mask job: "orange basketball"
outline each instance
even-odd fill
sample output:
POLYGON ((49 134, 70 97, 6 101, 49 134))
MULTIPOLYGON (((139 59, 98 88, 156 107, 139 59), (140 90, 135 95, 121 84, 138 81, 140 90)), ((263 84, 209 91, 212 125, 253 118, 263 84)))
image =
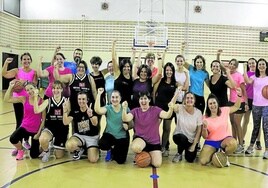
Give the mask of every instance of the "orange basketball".
POLYGON ((267 99, 268 99, 268 85, 267 85, 263 87, 262 92, 262 96, 267 99))
POLYGON ((143 151, 140 153, 136 154, 135 159, 136 164, 140 167, 142 168, 147 167, 151 164, 151 157, 149 153, 144 151, 143 151))
POLYGON ((227 164, 227 157, 225 153, 221 152, 215 152, 212 157, 212 164, 217 167, 220 168, 225 167, 227 164))
POLYGON ((15 79, 11 81, 16 83, 15 84, 12 89, 13 89, 14 92, 19 92, 23 90, 24 89, 23 82, 19 80, 15 79))

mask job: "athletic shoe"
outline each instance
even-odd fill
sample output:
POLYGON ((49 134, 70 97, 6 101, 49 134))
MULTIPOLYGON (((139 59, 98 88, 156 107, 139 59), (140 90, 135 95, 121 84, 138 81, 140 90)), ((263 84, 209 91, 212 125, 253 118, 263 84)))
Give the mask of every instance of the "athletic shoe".
POLYGON ((23 145, 26 150, 30 150, 31 146, 28 141, 27 139, 26 142, 25 140, 23 145))
POLYGON ((251 146, 249 146, 245 152, 245 154, 252 154, 254 152, 254 148, 251 146))
POLYGON ((182 161, 182 154, 176 153, 172 161, 172 162, 177 163, 181 161, 182 161))
POLYGON ((264 159, 268 159, 268 153, 267 149, 264 153, 263 158, 264 159))
POLYGON ((45 150, 42 158, 42 162, 44 162, 44 163, 49 161, 50 154, 50 150, 46 151, 45 150))
POLYGON ((161 153, 162 151, 162 156, 164 157, 168 157, 169 155, 169 150, 165 148, 162 148, 161 153))
POLYGON ((238 145, 238 146, 235 152, 233 153, 238 154, 244 153, 244 147, 242 145, 238 145))
POLYGON ((112 154, 111 150, 108 150, 106 155, 105 160, 107 162, 112 160, 112 154))
POLYGON ((80 159, 82 154, 83 154, 84 150, 83 148, 79 148, 81 149, 79 150, 74 151, 73 160, 79 160, 80 159))
POLYGON ((18 150, 18 152, 16 156, 16 160, 23 160, 24 155, 24 151, 22 150, 18 150))
POLYGON ((18 150, 16 148, 12 151, 11 155, 13 156, 16 156, 18 154, 18 150))
POLYGON ((262 147, 260 141, 256 141, 255 149, 258 150, 262 150, 262 147))

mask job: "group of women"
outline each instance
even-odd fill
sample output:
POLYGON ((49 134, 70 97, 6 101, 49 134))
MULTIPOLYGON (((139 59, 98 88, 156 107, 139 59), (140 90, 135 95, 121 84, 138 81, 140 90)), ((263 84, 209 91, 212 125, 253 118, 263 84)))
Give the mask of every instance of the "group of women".
MULTIPOLYGON (((153 166, 160 167, 162 163, 162 156, 169 156, 169 138, 171 130, 171 123, 174 116, 176 126, 173 135, 173 140, 177 147, 177 152, 172 161, 177 162, 181 161, 184 153, 185 159, 189 162, 195 162, 201 135, 205 140, 200 156, 200 163, 205 165, 210 162, 213 154, 219 150, 227 154, 244 152, 243 143, 243 133, 241 125, 241 120, 246 110, 252 110, 254 127, 250 144, 246 152, 248 154, 252 153, 255 142, 260 131, 260 123, 262 117, 265 140, 268 135, 268 121, 267 116, 268 100, 261 95, 261 89, 266 85, 268 77, 267 60, 261 59, 256 62, 256 70, 253 76, 246 73, 243 75, 237 71, 238 65, 237 60, 233 59, 229 62, 228 68, 223 68, 219 60, 211 62, 211 78, 206 70, 204 57, 199 55, 195 57, 192 64, 187 63, 182 55, 175 56, 175 63, 168 62, 164 63, 165 52, 161 54, 148 53, 145 58, 145 63, 141 65, 141 52, 137 60, 135 48, 131 59, 124 59, 118 63, 116 53, 116 41, 112 43, 112 61, 107 64, 108 73, 104 75, 99 69, 102 62, 101 58, 97 56, 91 58, 90 63, 92 72, 88 74, 88 64, 76 55, 76 68, 75 72, 64 66, 64 55, 57 49, 50 67, 42 71, 41 64, 37 72, 30 68, 31 58, 30 54, 26 53, 21 56, 22 68, 7 71, 7 65, 13 61, 8 57, 4 64, 2 74, 8 78, 15 77, 25 82, 24 94, 19 96, 12 95, 12 89, 16 83, 12 81, 5 95, 5 101, 24 104, 20 107, 24 112, 22 122, 16 121, 20 124, 10 138, 11 143, 17 148, 16 160, 22 160, 24 154, 22 140, 32 136, 30 154, 32 158, 41 157, 43 162, 48 162, 53 147, 56 158, 63 158, 65 149, 73 153, 73 160, 79 160, 82 154, 86 153, 90 162, 97 162, 99 158, 99 149, 108 151, 112 160, 120 164, 126 163, 130 140, 129 129, 134 128, 133 140, 130 147, 135 154, 144 151, 150 152, 153 166), (40 97, 35 85, 36 77, 49 77, 49 85, 45 92, 44 100, 40 97), (100 138, 101 118, 102 114, 106 116, 106 125, 103 133, 100 138), (205 82, 211 92, 205 104, 204 88, 205 82), (158 129, 163 118, 163 133, 161 137, 158 129), (69 124, 72 123, 72 135, 68 140, 69 124), (251 107, 248 90, 253 91, 251 107), (227 93, 229 87, 230 95, 229 100, 227 93), (229 114, 231 122, 232 126, 229 125, 229 114)), ((268 159, 268 143, 265 141, 265 149, 264 158, 268 159)), ((222 52, 218 50, 218 57, 222 52)), ((248 65, 252 62, 250 58, 248 65)), ((246 127, 246 118, 244 128, 246 127)))

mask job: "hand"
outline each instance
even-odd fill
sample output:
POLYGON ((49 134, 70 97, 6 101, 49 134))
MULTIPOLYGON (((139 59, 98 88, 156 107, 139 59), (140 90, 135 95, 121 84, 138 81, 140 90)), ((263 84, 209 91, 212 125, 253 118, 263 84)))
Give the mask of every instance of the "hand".
POLYGON ((122 107, 125 109, 129 108, 128 107, 128 103, 129 102, 125 101, 122 103, 122 107))
POLYGON ((56 62, 55 60, 53 64, 55 69, 59 69, 59 65, 57 61, 56 62))
POLYGON ((55 52, 57 53, 61 50, 61 46, 60 45, 56 47, 55 52))
POLYGON ((12 63, 13 59, 14 58, 9 58, 11 57, 7 58, 6 57, 5 63, 9 64, 12 63))
POLYGON ((90 118, 93 117, 92 103, 91 102, 89 108, 88 105, 86 105, 87 109, 88 118, 89 116, 90 118))
POLYGON ((127 132, 128 128, 128 124, 127 123, 123 123, 123 127, 127 132))
POLYGON ((36 87, 36 89, 34 89, 34 95, 36 98, 39 94, 39 91, 36 87))
POLYGON ((33 138, 33 139, 38 140, 39 140, 40 134, 40 132, 39 132, 35 134, 33 138))
POLYGON ((193 152, 194 152, 196 144, 193 143, 188 149, 188 151, 193 152))
POLYGON ((242 96, 242 89, 239 87, 236 88, 237 95, 242 96))
POLYGON ((225 67, 225 71, 227 75, 230 75, 230 69, 227 67, 225 67))
POLYGON ((203 129, 207 129, 208 123, 206 120, 203 120, 203 129))
POLYGON ((104 88, 98 88, 98 94, 100 95, 104 92, 104 88))
POLYGON ((219 53, 219 55, 224 51, 221 49, 220 48, 217 52, 218 55, 219 53))
POLYGON ((9 87, 12 88, 13 88, 17 81, 18 80, 13 80, 9 82, 9 87))
POLYGON ((64 100, 63 107, 64 112, 65 112, 69 111, 70 107, 70 103, 69 98, 65 98, 64 100))

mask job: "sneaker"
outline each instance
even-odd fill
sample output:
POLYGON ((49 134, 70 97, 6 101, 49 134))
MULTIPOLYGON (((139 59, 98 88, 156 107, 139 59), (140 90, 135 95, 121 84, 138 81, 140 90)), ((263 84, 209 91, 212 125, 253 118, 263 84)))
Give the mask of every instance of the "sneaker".
POLYGON ((256 141, 255 149, 258 150, 262 150, 262 147, 260 141, 256 141))
POLYGON ((268 153, 267 149, 264 153, 263 158, 264 159, 268 159, 268 153))
POLYGON ((24 155, 24 151, 22 150, 16 150, 18 151, 16 156, 16 160, 23 160, 24 155))
POLYGON ((80 159, 82 154, 83 154, 84 150, 83 148, 79 148, 81 149, 79 150, 74 151, 73 159, 75 160, 79 160, 80 159))
POLYGON ((105 161, 107 162, 112 160, 112 154, 111 150, 108 150, 106 154, 105 161))
POLYGON ((254 152, 254 148, 251 146, 249 146, 245 152, 245 154, 252 154, 254 152))
POLYGON ((46 152, 44 150, 43 152, 39 154, 38 158, 42 158, 45 154, 46 152))
POLYGON ((26 150, 30 150, 31 146, 28 141, 27 139, 26 142, 25 140, 23 145, 26 150))
POLYGON ((46 151, 45 150, 42 158, 42 162, 44 162, 44 163, 49 161, 50 154, 50 150, 46 151))
POLYGON ((172 161, 172 162, 177 163, 180 161, 182 161, 182 154, 176 153, 172 161))
POLYGON ((242 145, 238 145, 238 146, 235 152, 233 153, 238 154, 244 153, 244 147, 242 145))
POLYGON ((19 151, 15 148, 12 152, 11 154, 12 156, 16 156, 18 152, 19 151))
POLYGON ((169 155, 169 150, 165 148, 162 148, 161 153, 162 151, 162 156, 164 157, 168 157, 169 155))

